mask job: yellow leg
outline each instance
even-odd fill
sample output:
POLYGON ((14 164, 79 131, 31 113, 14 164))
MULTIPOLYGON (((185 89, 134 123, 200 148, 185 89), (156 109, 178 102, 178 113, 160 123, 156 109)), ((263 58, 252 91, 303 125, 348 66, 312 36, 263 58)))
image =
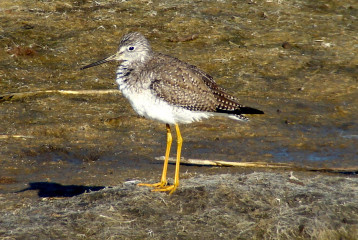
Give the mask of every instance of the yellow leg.
POLYGON ((177 136, 177 153, 176 166, 175 171, 174 184, 172 185, 167 186, 158 188, 159 189, 155 189, 152 191, 169 191, 169 194, 172 194, 176 189, 179 185, 179 174, 180 166, 181 152, 183 140, 181 136, 180 130, 178 124, 175 124, 177 136))
POLYGON ((180 131, 179 127, 176 123, 175 128, 176 126, 177 140, 177 156, 175 172, 174 187, 170 193, 171 195, 174 192, 179 185, 179 176, 181 153, 182 146, 183 140, 180 131))
POLYGON ((167 145, 166 150, 164 163, 162 175, 161 180, 159 183, 150 184, 142 183, 138 184, 138 186, 143 186, 159 188, 161 189, 167 185, 167 181, 166 177, 167 175, 168 161, 171 147, 172 141, 172 136, 169 124, 166 124, 167 136, 167 145))

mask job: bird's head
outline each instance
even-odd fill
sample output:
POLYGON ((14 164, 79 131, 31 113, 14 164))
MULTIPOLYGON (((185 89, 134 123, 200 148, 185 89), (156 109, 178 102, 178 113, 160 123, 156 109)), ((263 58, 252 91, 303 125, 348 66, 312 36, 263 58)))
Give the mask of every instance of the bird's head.
POLYGON ((150 57, 151 53, 151 48, 149 43, 147 39, 141 34, 137 32, 134 32, 124 35, 120 42, 118 50, 115 54, 101 60, 85 66, 81 68, 81 70, 102 64, 111 61, 115 61, 132 63, 139 62, 144 62, 150 57))

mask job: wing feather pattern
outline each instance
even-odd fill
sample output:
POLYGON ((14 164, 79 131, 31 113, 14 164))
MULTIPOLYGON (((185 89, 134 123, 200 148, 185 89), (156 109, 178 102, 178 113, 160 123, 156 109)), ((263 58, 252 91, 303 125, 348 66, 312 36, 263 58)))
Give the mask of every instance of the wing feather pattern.
POLYGON ((226 93, 225 89, 218 86, 211 76, 207 74, 195 66, 187 64, 175 58, 163 54, 159 54, 155 58, 158 64, 158 61, 162 63, 157 65, 156 69, 151 69, 154 74, 154 81, 151 82, 150 87, 153 92, 159 97, 171 104, 177 106, 193 111, 200 111, 224 113, 237 115, 244 114, 262 114, 263 112, 254 108, 246 107, 238 103, 236 98, 226 93))

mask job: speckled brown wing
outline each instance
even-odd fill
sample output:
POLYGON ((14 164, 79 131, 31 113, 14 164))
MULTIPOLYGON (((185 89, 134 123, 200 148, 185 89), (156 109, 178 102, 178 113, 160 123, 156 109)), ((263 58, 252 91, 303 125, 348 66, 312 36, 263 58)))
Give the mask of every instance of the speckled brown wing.
POLYGON ((206 73, 195 66, 183 62, 175 58, 161 54, 158 54, 155 58, 157 63, 159 60, 162 64, 157 64, 156 70, 152 69, 155 75, 154 80, 150 86, 157 96, 171 104, 185 108, 194 111, 201 111, 225 113, 237 115, 244 114, 260 114, 264 112, 244 106, 238 103, 236 98, 226 93, 225 90, 216 83, 211 76, 206 73))
MULTIPOLYGON (((214 112, 231 114, 235 115, 248 114, 263 114, 263 111, 241 105, 235 97, 227 93, 225 89, 221 87, 215 82, 211 76, 206 73, 195 66, 189 64, 189 67, 196 75, 201 77, 201 79, 210 89, 216 100, 216 108, 214 112)), ((242 119, 246 119, 243 116, 242 119)))
POLYGON ((175 58, 161 54, 158 54, 155 58, 157 63, 159 61, 162 63, 156 65, 156 69, 152 69, 154 77, 154 81, 152 81, 150 87, 155 94, 170 104, 184 108, 193 111, 200 111, 215 112, 217 105, 217 101, 209 86, 202 80, 202 75, 189 65, 175 58))
POLYGON ((226 90, 221 87, 214 81, 212 77, 195 66, 191 65, 190 67, 194 73, 195 72, 198 75, 200 75, 202 80, 210 89, 217 101, 216 109, 227 110, 234 110, 243 106, 237 102, 237 99, 229 94, 226 93, 226 90))

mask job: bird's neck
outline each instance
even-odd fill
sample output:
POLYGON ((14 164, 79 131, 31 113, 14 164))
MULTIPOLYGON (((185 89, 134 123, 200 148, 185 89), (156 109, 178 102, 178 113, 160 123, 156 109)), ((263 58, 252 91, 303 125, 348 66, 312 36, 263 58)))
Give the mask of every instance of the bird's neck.
POLYGON ((118 67, 116 73, 116 81, 119 86, 120 89, 121 87, 121 86, 125 85, 128 80, 131 77, 129 76, 131 72, 132 71, 130 66, 131 64, 127 61, 123 61, 118 67))
POLYGON ((125 88, 130 87, 134 84, 136 83, 137 78, 135 77, 136 73, 137 72, 144 67, 145 63, 144 63, 140 61, 133 62, 123 61, 118 67, 116 73, 116 82, 119 86, 119 89, 122 90, 125 88))
POLYGON ((135 73, 141 72, 141 70, 145 68, 146 65, 150 60, 152 56, 152 52, 146 52, 148 53, 142 55, 141 58, 134 60, 130 60, 121 62, 117 69, 116 74, 116 81, 122 91, 123 88, 129 87, 135 83, 137 79, 138 78, 132 76, 137 74, 135 73))

